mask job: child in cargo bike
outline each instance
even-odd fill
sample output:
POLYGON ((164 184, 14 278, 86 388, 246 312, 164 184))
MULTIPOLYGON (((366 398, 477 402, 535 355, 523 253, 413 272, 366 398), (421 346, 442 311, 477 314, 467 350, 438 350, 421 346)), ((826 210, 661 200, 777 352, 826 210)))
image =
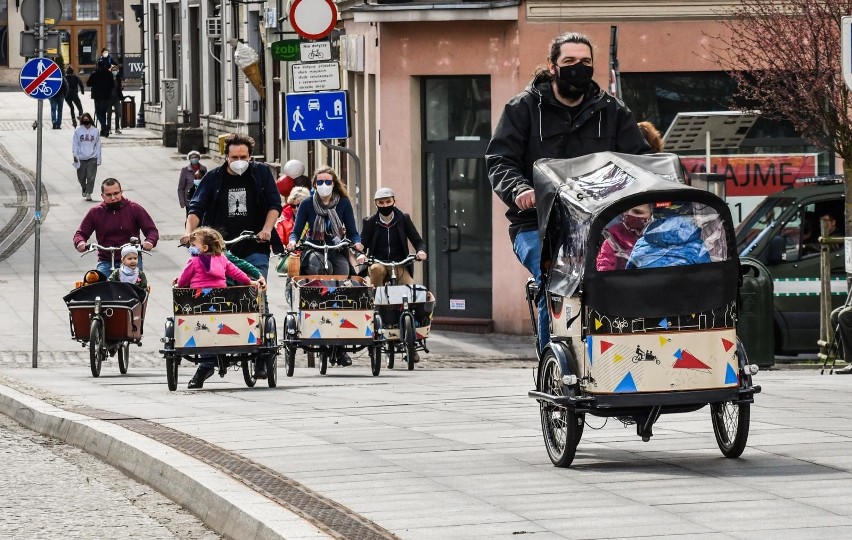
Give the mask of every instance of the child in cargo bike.
POLYGON ((134 246, 129 245, 122 247, 121 254, 121 265, 110 274, 109 281, 118 281, 126 283, 130 283, 146 291, 148 290, 147 279, 144 272, 139 267, 139 256, 138 251, 134 246))
MULTIPOLYGON (((208 227, 199 227, 193 231, 190 237, 190 244, 189 251, 192 256, 180 276, 175 279, 175 286, 182 288, 222 288, 227 286, 229 278, 235 285, 249 285, 255 288, 265 288, 265 282, 252 279, 232 262, 228 258, 225 254, 225 243, 221 234, 215 229, 208 227)), ((196 372, 188 384, 189 389, 202 388, 204 381, 215 373, 215 362, 213 357, 205 358, 199 364, 196 372)))

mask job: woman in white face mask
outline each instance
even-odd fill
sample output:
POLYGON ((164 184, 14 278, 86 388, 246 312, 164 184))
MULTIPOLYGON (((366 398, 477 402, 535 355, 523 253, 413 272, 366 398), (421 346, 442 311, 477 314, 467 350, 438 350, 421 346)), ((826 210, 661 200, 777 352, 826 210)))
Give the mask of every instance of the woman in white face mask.
MULTIPOLYGON (((293 230, 289 238, 288 249, 292 251, 296 247, 297 231, 301 232, 307 224, 308 230, 305 238, 316 244, 337 244, 345 239, 350 241, 358 252, 363 249, 355 222, 353 209, 346 188, 331 167, 324 166, 317 169, 314 173, 312 181, 313 194, 301 203, 297 212, 293 230)), ((334 275, 350 276, 352 272, 347 251, 329 252, 329 261, 332 266, 334 275)), ((324 273, 323 254, 314 252, 303 254, 301 273, 309 275, 324 273)))

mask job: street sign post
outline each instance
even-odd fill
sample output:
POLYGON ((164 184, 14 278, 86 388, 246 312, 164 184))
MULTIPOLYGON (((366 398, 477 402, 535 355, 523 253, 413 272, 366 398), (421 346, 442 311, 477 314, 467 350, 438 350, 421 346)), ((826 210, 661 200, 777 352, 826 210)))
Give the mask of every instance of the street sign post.
POLYGON ((841 68, 844 81, 849 88, 852 89, 852 16, 843 16, 841 19, 841 68))
POLYGON ((53 26, 62 20, 62 4, 61 0, 44 0, 43 6, 44 12, 41 16, 39 12, 40 6, 40 0, 22 0, 20 7, 20 12, 21 18, 25 25, 30 28, 34 27, 38 23, 43 21, 46 26, 53 26))
POLYGON ((32 98, 41 100, 49 98, 54 95, 60 90, 62 83, 62 75, 58 65, 50 59, 44 58, 33 58, 22 67, 19 78, 21 87, 24 92, 32 98))
MULTIPOLYGON (((38 52, 38 37, 36 31, 21 31, 20 36, 20 55, 23 57, 34 57, 39 56, 38 52)), ((45 35, 44 53, 53 56, 58 56, 60 53, 61 40, 59 31, 47 31, 45 35)))
POLYGON ((340 90, 340 75, 339 62, 321 62, 319 63, 293 63, 291 69, 291 77, 294 92, 309 92, 333 90, 340 90))
POLYGON ((331 43, 327 41, 319 41, 317 42, 305 42, 300 44, 300 58, 302 62, 330 61, 332 58, 331 43))
POLYGON ((331 92, 301 93, 291 93, 285 95, 285 112, 288 137, 288 141, 299 141, 341 139, 349 138, 348 105, 347 91, 333 91, 331 92))

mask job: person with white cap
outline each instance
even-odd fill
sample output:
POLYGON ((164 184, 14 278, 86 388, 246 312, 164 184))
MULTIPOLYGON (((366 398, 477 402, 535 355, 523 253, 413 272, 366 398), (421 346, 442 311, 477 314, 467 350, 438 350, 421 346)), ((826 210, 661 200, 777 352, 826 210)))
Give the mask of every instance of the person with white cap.
MULTIPOLYGON (((395 207, 395 194, 391 188, 383 187, 376 190, 374 198, 377 209, 375 214, 364 219, 361 236, 361 240, 367 254, 377 259, 389 262, 398 262, 409 256, 409 241, 416 251, 416 258, 422 261, 427 259, 426 246, 409 215, 395 207)), ((389 269, 375 262, 368 270, 371 282, 375 287, 384 284, 390 277, 389 269)), ((410 285, 414 284, 412 266, 397 269, 398 284, 410 285)), ((367 259, 362 253, 355 262, 362 264, 367 259)))
POLYGON ((139 252, 135 246, 127 245, 121 249, 121 265, 110 273, 108 280, 113 281, 118 281, 135 285, 147 291, 148 288, 147 279, 143 271, 139 267, 139 252))
POLYGON ((186 208, 194 193, 207 171, 206 167, 200 163, 201 153, 195 150, 191 150, 187 155, 189 164, 182 168, 180 173, 178 189, 178 200, 181 208, 186 208))

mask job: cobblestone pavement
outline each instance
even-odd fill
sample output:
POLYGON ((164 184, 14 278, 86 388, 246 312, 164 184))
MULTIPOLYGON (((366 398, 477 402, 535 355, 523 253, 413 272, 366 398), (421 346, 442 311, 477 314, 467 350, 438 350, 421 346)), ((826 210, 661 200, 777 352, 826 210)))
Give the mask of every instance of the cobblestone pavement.
POLYGON ((221 537, 207 528, 192 515, 150 488, 142 485, 79 449, 27 430, 4 416, 0 416, 0 453, 3 463, 0 473, 0 537, 22 539, 85 539, 98 538, 121 539, 150 539, 214 540, 221 537))

